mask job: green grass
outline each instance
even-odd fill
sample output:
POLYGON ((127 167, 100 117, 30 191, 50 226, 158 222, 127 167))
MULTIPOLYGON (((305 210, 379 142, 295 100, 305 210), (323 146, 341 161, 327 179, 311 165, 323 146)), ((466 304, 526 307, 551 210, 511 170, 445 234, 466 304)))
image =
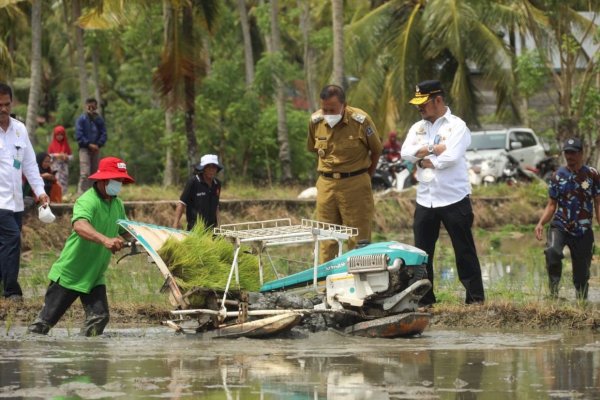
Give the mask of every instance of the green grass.
MULTIPOLYGON (((231 180, 223 183, 221 195, 221 199, 243 199, 247 200, 268 199, 295 199, 307 187, 296 185, 286 185, 258 186, 250 184, 246 182, 236 182, 231 180)), ((185 185, 185 181, 179 186, 174 186, 164 187, 161 185, 141 185, 135 184, 125 185, 119 195, 122 200, 129 201, 178 200, 185 185)), ((73 185, 70 185, 66 201, 73 201, 76 197, 77 187, 73 185)))

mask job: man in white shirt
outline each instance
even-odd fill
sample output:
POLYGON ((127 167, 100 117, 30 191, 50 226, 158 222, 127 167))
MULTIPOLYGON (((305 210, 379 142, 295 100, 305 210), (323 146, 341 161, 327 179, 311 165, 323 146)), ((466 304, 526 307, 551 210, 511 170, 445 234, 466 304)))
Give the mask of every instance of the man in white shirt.
POLYGON ((49 199, 44 190, 44 183, 39 172, 34 151, 24 124, 10 116, 12 103, 12 89, 4 83, 0 83, 0 277, 3 287, 2 295, 6 298, 13 300, 22 300, 22 291, 18 281, 20 261, 20 238, 24 206, 22 186, 22 174, 26 177, 33 191, 41 204, 49 204, 49 199))
MULTIPOLYGON (((427 252, 428 256, 427 273, 433 285, 433 260, 441 223, 443 223, 451 239, 455 254, 458 276, 466 291, 466 304, 482 303, 485 299, 480 266, 471 230, 474 216, 469 196, 471 191, 465 154, 471 140, 470 131, 463 120, 453 115, 445 103, 442 85, 438 80, 428 80, 417 84, 415 97, 409 101, 419 109, 422 119, 411 127, 404 142, 400 157, 416 164, 418 185, 413 227, 415 246, 427 252)), ((422 297, 420 302, 421 306, 429 306, 436 302, 433 288, 422 297)))

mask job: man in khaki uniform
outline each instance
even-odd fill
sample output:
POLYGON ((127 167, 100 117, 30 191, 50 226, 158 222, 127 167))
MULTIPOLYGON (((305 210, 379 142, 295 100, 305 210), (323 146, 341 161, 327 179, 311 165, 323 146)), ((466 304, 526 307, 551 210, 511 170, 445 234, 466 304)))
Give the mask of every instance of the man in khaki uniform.
MULTIPOLYGON (((340 86, 328 85, 320 92, 321 108, 311 116, 307 141, 307 149, 318 154, 317 207, 317 217, 319 221, 358 228, 358 236, 350 239, 348 245, 350 249, 355 248, 359 240, 371 240, 371 223, 374 212, 374 203, 371 185, 371 179, 382 151, 382 145, 372 120, 363 110, 346 105, 344 91, 340 86)), ((321 243, 320 263, 328 261, 336 257, 338 253, 337 241, 325 241, 321 243)))

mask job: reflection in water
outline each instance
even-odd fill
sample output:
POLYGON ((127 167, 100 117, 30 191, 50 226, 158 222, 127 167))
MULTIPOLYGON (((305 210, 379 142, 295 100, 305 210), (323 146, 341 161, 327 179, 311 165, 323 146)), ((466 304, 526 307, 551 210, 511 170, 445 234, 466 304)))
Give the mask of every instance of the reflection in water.
POLYGON ((17 331, 14 336, 0 338, 0 398, 80 398, 84 399, 157 397, 173 399, 194 398, 243 399, 418 399, 435 398, 476 399, 514 399, 560 397, 577 398, 594 398, 600 390, 600 334, 531 334, 503 332, 492 333, 430 330, 421 338, 388 340, 347 337, 331 333, 321 333, 298 339, 249 340, 210 340, 195 336, 177 336, 163 329, 137 330, 117 330, 102 338, 70 337, 58 328, 52 337, 37 338, 17 331))

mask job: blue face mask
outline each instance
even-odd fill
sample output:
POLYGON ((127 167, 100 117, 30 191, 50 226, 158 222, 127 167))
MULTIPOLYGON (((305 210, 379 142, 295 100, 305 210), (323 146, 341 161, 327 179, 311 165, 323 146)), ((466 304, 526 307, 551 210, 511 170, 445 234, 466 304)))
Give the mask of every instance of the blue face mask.
POLYGON ((120 191, 122 186, 122 182, 114 180, 111 179, 106 186, 106 193, 111 196, 117 196, 120 191))

